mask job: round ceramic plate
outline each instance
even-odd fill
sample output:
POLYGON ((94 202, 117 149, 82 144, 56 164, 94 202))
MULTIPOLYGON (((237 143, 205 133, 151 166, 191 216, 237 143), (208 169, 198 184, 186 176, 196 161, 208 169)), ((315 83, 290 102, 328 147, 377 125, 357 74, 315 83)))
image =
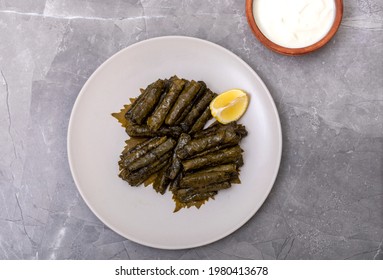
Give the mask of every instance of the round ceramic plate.
POLYGON ((190 37, 171 36, 151 39, 134 44, 117 53, 100 66, 85 84, 76 101, 71 115, 68 132, 68 152, 70 168, 75 182, 84 200, 97 217, 110 228, 121 235, 140 244, 163 249, 179 249, 196 247, 216 241, 230 234, 239 228, 255 214, 269 194, 277 175, 281 158, 282 144, 281 128, 277 110, 268 90, 255 72, 241 59, 226 49, 210 42, 190 37), (187 79, 203 80, 211 90, 218 93, 234 88, 241 88, 250 94, 250 101, 248 109, 239 122, 245 125, 248 131, 248 136, 242 140, 241 145, 244 151, 244 165, 241 169, 240 178, 242 182, 218 193, 214 200, 210 200, 199 209, 193 207, 173 213, 175 205, 169 192, 162 195, 156 193, 152 187, 132 187, 118 177, 118 159, 127 138, 125 131, 111 114, 118 111, 129 102, 129 97, 136 97, 139 93, 139 89, 160 78, 168 78, 173 75, 187 79))

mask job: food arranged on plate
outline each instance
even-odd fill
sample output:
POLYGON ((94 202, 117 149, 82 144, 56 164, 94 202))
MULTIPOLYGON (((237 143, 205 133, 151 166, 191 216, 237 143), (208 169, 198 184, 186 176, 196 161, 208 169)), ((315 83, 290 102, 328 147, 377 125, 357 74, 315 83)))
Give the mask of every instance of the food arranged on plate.
POLYGON ((131 186, 152 185, 156 192, 163 194, 167 191, 171 191, 176 204, 174 212, 182 208, 194 206, 199 208, 208 200, 215 197, 219 191, 240 183, 239 169, 243 164, 242 150, 239 144, 243 137, 247 135, 246 127, 236 122, 244 113, 248 104, 248 97, 246 93, 237 89, 218 95, 211 91, 203 81, 187 80, 174 76, 168 79, 159 79, 141 90, 141 94, 127 105, 119 112, 111 114, 122 124, 130 138, 126 141, 126 145, 120 156, 119 167, 119 177, 128 182, 131 186), (215 116, 216 121, 206 128, 206 124, 215 116))

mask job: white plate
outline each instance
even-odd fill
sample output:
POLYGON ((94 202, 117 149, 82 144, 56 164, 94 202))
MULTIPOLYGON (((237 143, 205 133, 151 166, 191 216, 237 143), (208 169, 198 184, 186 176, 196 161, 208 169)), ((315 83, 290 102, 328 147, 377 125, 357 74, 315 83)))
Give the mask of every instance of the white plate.
POLYGON ((70 168, 75 182, 84 200, 97 217, 110 228, 124 237, 141 244, 157 248, 172 249, 192 248, 210 243, 229 235, 240 227, 256 213, 268 195, 276 178, 281 158, 282 142, 280 122, 275 105, 269 92, 257 74, 242 60, 226 49, 210 42, 194 38, 175 36, 156 38, 137 43, 126 48, 114 55, 98 68, 85 84, 76 101, 71 115, 68 132, 68 152, 70 168), (129 102, 129 98, 139 95, 139 89, 160 78, 166 78, 175 74, 184 78, 205 81, 209 88, 218 93, 233 88, 242 88, 250 94, 251 98, 248 110, 240 122, 246 125, 248 136, 240 143, 244 151, 244 163, 240 176, 242 183, 224 191, 220 191, 214 200, 209 201, 199 209, 191 208, 172 213, 175 206, 170 193, 161 196, 150 187, 132 187, 118 177, 118 160, 127 136, 124 130, 111 115, 112 112, 118 112, 123 105, 129 102))

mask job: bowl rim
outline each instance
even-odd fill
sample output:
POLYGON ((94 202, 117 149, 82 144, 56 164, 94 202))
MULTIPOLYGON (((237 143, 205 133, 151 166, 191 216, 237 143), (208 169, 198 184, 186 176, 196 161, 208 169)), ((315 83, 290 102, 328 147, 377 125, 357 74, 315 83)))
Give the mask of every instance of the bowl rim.
POLYGON ((343 14, 343 0, 334 0, 335 4, 335 16, 333 24, 328 32, 322 39, 315 43, 311 45, 305 47, 297 48, 292 48, 284 47, 275 43, 269 39, 262 33, 257 24, 254 17, 253 10, 253 2, 257 0, 246 0, 246 15, 248 23, 253 33, 261 43, 271 50, 284 55, 288 55, 292 56, 301 55, 305 54, 310 53, 322 47, 330 41, 334 36, 339 28, 342 20, 343 14))

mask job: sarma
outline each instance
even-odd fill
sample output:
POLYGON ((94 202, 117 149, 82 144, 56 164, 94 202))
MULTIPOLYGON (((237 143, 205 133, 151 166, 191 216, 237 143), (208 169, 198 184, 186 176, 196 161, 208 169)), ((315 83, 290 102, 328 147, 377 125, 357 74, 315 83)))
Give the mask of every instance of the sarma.
POLYGON ((189 114, 197 101, 205 95, 206 89, 207 88, 205 83, 201 81, 198 81, 198 82, 201 86, 197 93, 194 97, 183 110, 181 114, 177 119, 175 123, 175 125, 180 125, 183 129, 183 131, 187 132, 188 130, 183 128, 182 124, 181 124, 184 120, 189 114))
POLYGON ((211 91, 203 81, 186 80, 173 75, 170 79, 160 79, 150 84, 144 89, 140 89, 141 93, 137 98, 130 98, 131 104, 127 104, 117 113, 112 114, 122 126, 130 137, 122 151, 118 162, 119 172, 118 176, 133 186, 146 185, 152 185, 154 190, 162 195, 169 190, 175 203, 174 213, 183 208, 195 207, 199 208, 210 199, 214 199, 220 191, 231 187, 232 184, 240 183, 239 172, 239 167, 243 165, 242 150, 239 145, 241 139, 247 135, 246 129, 243 125, 233 122, 225 125, 216 121, 204 130, 205 125, 211 119, 210 104, 216 94, 211 91))
POLYGON ((135 160, 127 166, 125 167, 130 171, 134 171, 138 169, 148 165, 155 161, 163 155, 172 150, 176 144, 175 140, 171 138, 168 138, 165 142, 159 145, 153 149, 148 151, 148 152, 141 157, 135 160))
POLYGON ((171 151, 162 156, 157 160, 151 164, 133 172, 132 172, 127 169, 125 169, 121 170, 119 175, 122 179, 127 181, 130 185, 135 186, 137 186, 141 184, 146 180, 153 174, 157 172, 163 168, 167 165, 172 154, 171 151))
POLYGON ((176 126, 170 127, 162 127, 156 131, 151 130, 147 125, 141 125, 133 124, 132 122, 128 121, 127 120, 128 123, 126 127, 126 133, 131 137, 147 137, 166 136, 170 136, 176 138, 182 133, 182 129, 181 128, 176 126))
POLYGON ((169 162, 160 172, 154 182, 153 185, 154 190, 159 193, 164 194, 170 182, 170 180, 166 175, 166 173, 169 167, 169 162))
POLYGON ((167 139, 167 136, 159 137, 152 138, 146 141, 126 154, 121 157, 122 163, 125 167, 129 166, 131 163, 139 159, 151 150, 157 147, 163 143, 167 140, 167 139))
POLYGON ((238 145, 233 147, 232 147, 221 150, 211 153, 205 155, 200 157, 196 157, 188 160, 182 161, 182 164, 185 171, 199 169, 203 167, 218 165, 228 163, 232 163, 236 162, 242 158, 242 149, 238 145))
POLYGON ((173 106, 170 110, 165 120, 165 123, 170 126, 174 125, 178 118, 179 118, 183 111, 193 99, 198 92, 201 86, 202 85, 197 82, 193 80, 188 83, 187 83, 173 106))
POLYGON ((147 123, 150 129, 155 131, 159 129, 165 120, 166 117, 169 111, 172 107, 173 105, 176 101, 186 82, 185 80, 179 79, 174 79, 171 83, 169 91, 168 91, 163 99, 152 115, 148 118, 147 123))
POLYGON ((167 176, 168 178, 173 179, 177 176, 180 171, 182 166, 180 158, 177 155, 177 151, 179 151, 181 149, 190 141, 191 137, 187 134, 183 133, 178 140, 178 142, 172 157, 172 163, 169 169, 168 168, 167 176))
POLYGON ((176 151, 179 158, 183 159, 198 154, 202 152, 210 149, 214 147, 218 149, 221 146, 227 146, 234 145, 238 144, 241 139, 240 136, 235 133, 235 131, 227 129, 229 130, 222 130, 217 132, 217 134, 213 134, 202 138, 194 139, 188 143, 181 149, 178 151, 176 151))
POLYGON ((216 95, 211 91, 207 90, 205 94, 195 103, 191 110, 182 121, 180 125, 182 126, 183 131, 188 131, 199 117, 205 110, 216 95))
POLYGON ((142 124, 144 120, 148 115, 155 107, 162 94, 165 87, 165 81, 160 79, 148 86, 139 102, 135 102, 135 106, 131 106, 133 107, 127 112, 127 118, 131 119, 134 123, 138 124, 142 124))
POLYGON ((180 182, 180 188, 188 188, 192 187, 199 188, 197 187, 207 186, 216 183, 220 183, 229 180, 231 176, 230 174, 225 172, 219 171, 214 171, 210 172, 200 171, 202 172, 197 172, 183 177, 180 182))
POLYGON ((212 117, 211 112, 209 107, 207 107, 202 114, 197 120, 192 127, 189 132, 189 133, 193 134, 203 129, 206 124, 211 118, 212 117))

